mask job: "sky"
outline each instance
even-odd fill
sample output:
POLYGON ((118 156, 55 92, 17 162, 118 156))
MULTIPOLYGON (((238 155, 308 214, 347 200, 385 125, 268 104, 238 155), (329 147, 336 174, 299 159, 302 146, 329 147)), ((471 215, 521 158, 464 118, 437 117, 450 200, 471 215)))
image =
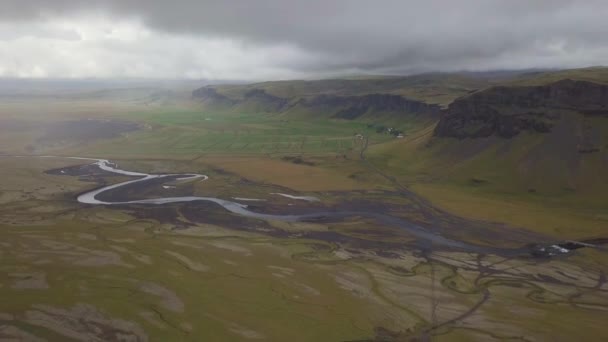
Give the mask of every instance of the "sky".
POLYGON ((236 80, 265 80, 332 77, 362 74, 407 74, 441 71, 475 71, 541 68, 568 68, 605 65, 608 59, 608 0, 257 0, 0 0, 0 78, 138 78, 236 80))

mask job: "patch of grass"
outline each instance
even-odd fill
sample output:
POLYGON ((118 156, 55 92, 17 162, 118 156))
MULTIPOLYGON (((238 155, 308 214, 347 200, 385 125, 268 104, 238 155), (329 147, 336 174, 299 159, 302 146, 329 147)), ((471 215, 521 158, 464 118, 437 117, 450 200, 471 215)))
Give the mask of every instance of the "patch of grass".
POLYGON ((280 185, 298 191, 332 191, 375 188, 377 185, 370 182, 364 182, 348 177, 348 166, 335 170, 325 167, 319 166, 299 165, 288 162, 282 160, 263 157, 240 157, 218 156, 216 157, 205 157, 202 161, 207 164, 215 166, 237 174, 254 181, 264 183, 280 185))
POLYGON ((493 194, 468 187, 458 185, 417 183, 412 185, 412 189, 424 197, 429 199, 439 206, 453 213, 467 217, 494 222, 503 222, 518 227, 523 227, 529 230, 547 234, 558 239, 581 239, 605 235, 605 228, 608 223, 608 212, 606 208, 589 209, 572 207, 569 201, 552 203, 539 196, 529 195, 514 196, 493 194))

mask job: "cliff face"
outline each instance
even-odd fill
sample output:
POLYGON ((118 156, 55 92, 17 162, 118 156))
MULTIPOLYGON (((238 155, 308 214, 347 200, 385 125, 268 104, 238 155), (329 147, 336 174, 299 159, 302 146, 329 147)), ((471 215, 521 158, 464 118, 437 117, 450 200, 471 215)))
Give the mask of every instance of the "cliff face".
POLYGON ((263 89, 253 89, 245 93, 243 101, 255 104, 261 107, 266 111, 271 112, 278 112, 283 110, 288 104, 290 100, 283 98, 279 97, 269 94, 263 89))
POLYGON ((248 91, 239 99, 233 99, 221 94, 215 89, 211 87, 205 87, 193 91, 193 97, 207 104, 217 104, 234 106, 267 112, 285 112, 296 107, 335 118, 351 120, 356 119, 368 113, 372 115, 387 113, 394 115, 405 114, 426 115, 437 117, 440 112, 440 106, 409 99, 398 95, 386 94, 373 94, 357 96, 322 95, 304 98, 284 98, 269 94, 265 90, 255 88, 248 91))
POLYGON ((422 102, 408 99, 401 96, 388 94, 371 94, 360 96, 342 96, 322 95, 309 99, 304 99, 300 101, 301 105, 313 110, 316 109, 321 110, 324 108, 340 108, 331 116, 335 118, 348 119, 355 119, 369 112, 405 113, 429 115, 438 115, 441 108, 437 105, 432 105, 422 102))
POLYGON ((608 85, 584 81, 563 80, 551 84, 540 86, 506 87, 495 87, 455 100, 448 108, 439 122, 433 135, 441 137, 470 138, 486 137, 494 135, 506 138, 514 137, 523 131, 530 131, 542 133, 549 132, 564 113, 573 112, 580 113, 586 116, 598 116, 608 118, 608 85))

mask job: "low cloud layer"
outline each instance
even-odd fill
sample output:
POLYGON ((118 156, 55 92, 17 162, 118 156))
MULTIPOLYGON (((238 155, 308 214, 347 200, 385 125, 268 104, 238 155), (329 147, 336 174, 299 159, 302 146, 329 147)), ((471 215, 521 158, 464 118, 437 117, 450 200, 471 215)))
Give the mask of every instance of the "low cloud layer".
POLYGON ((579 67, 604 64, 608 59, 608 6, 604 0, 554 0, 520 1, 505 0, 413 1, 401 0, 365 1, 361 0, 303 1, 267 0, 245 1, 198 1, 130 0, 82 1, 74 0, 0 1, 0 77, 132 77, 234 79, 246 80, 321 77, 363 73, 410 73, 436 71, 579 67))

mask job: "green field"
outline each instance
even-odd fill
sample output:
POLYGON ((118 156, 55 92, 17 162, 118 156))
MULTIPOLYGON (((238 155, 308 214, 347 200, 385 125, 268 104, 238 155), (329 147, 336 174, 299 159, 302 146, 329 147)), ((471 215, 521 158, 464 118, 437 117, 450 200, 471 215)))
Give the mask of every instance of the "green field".
POLYGON ((261 154, 288 154, 311 153, 316 154, 331 153, 335 154, 346 153, 358 145, 353 136, 357 133, 368 134, 374 133, 374 138, 380 141, 389 139, 388 136, 376 135, 372 128, 367 128, 367 124, 356 122, 286 120, 263 114, 247 114, 213 113, 197 110, 186 111, 172 110, 165 110, 151 113, 132 113, 125 117, 137 121, 144 122, 161 127, 135 133, 123 139, 97 147, 95 153, 106 154, 115 151, 117 145, 123 146, 120 153, 141 155, 152 154, 178 155, 222 154, 228 153, 261 154))

